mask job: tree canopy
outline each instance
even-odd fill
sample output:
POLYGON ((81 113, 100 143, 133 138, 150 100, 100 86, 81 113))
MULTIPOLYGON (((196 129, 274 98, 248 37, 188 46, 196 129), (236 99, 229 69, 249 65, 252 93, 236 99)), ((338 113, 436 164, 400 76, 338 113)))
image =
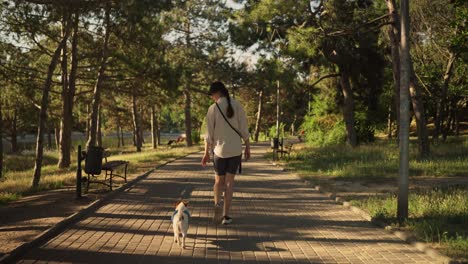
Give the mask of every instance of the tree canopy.
MULTIPOLYGON (((346 143, 353 147, 371 141, 381 134, 395 139, 398 129, 398 40, 398 11, 395 1, 297 0, 277 0, 211 1, 195 0, 152 1, 146 0, 120 1, 59 1, 37 0, 7 1, 0 4, 0 131, 8 153, 22 151, 17 139, 24 135, 36 135, 35 186, 40 180, 43 150, 56 148, 60 155, 58 167, 69 168, 73 146, 72 133, 82 133, 88 146, 106 146, 101 137, 111 134, 117 136, 119 146, 124 144, 123 132, 131 132, 136 152, 144 149, 145 131, 151 131, 154 149, 162 142, 156 141, 161 131, 185 134, 187 145, 199 143, 206 109, 212 103, 206 93, 210 83, 217 80, 223 81, 233 95, 246 106, 252 138, 257 141, 263 135, 274 136, 270 131, 276 124, 276 93, 280 93, 280 124, 286 133, 296 134, 303 130, 310 144, 321 145, 346 143)), ((467 112, 467 44, 466 26, 467 6, 464 1, 437 0, 416 0, 411 2, 411 91, 413 126, 422 146, 431 138, 436 141, 458 134, 467 112)), ((429 153, 429 148, 421 147, 421 153, 429 153)))

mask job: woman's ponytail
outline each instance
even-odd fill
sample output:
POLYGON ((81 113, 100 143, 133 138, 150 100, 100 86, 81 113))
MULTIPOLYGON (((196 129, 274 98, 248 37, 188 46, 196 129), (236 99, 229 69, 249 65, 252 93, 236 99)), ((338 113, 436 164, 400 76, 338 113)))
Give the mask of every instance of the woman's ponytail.
POLYGON ((227 109, 227 116, 228 118, 232 118, 234 115, 234 110, 231 103, 231 99, 228 92, 227 91, 226 89, 227 94, 226 96, 228 104, 227 109))
POLYGON ((226 97, 228 104, 226 112, 228 118, 232 118, 234 115, 234 110, 232 104, 231 99, 229 95, 229 92, 223 83, 219 81, 218 81, 211 84, 210 89, 208 93, 212 95, 213 94, 218 92, 222 94, 225 98, 226 97))

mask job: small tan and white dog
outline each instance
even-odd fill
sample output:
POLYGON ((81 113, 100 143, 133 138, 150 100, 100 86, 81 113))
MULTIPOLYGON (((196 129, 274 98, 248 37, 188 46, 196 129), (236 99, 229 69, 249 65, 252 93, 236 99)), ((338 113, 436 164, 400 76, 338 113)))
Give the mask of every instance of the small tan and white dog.
POLYGON ((187 207, 188 205, 188 201, 180 201, 175 204, 175 211, 172 216, 171 218, 174 232, 174 243, 177 243, 185 249, 185 239, 186 239, 189 226, 189 223, 190 213, 187 207), (182 236, 182 240, 181 242, 180 236, 182 236))

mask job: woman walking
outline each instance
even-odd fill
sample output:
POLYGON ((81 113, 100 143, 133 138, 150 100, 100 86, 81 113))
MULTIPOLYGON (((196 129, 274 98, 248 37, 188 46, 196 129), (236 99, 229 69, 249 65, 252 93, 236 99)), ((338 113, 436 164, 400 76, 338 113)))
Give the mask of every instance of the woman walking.
POLYGON ((233 222, 230 216, 230 210, 233 194, 233 187, 235 175, 241 165, 242 151, 242 138, 245 143, 245 160, 250 159, 250 148, 248 127, 246 115, 242 106, 237 100, 230 98, 228 90, 222 82, 215 82, 211 84, 209 92, 215 103, 209 107, 206 118, 207 130, 205 137, 205 152, 202 161, 204 167, 210 159, 210 150, 214 149, 214 158, 215 182, 213 187, 215 208, 214 221, 216 223, 229 224, 233 222), (221 201, 221 193, 224 189, 224 205, 221 201))

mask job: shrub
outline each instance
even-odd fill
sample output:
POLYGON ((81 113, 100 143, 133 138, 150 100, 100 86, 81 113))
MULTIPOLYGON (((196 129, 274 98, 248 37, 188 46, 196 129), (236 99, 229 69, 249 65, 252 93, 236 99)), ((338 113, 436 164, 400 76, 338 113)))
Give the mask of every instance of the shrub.
POLYGON ((191 134, 192 140, 193 143, 195 144, 199 144, 200 140, 200 131, 198 130, 193 130, 191 134))
POLYGON ((306 116, 305 120, 301 127, 305 134, 306 141, 310 144, 314 146, 324 146, 340 144, 345 142, 346 134, 344 123, 342 119, 339 115, 333 114, 329 114, 324 116, 310 115, 306 116))
MULTIPOLYGON (((286 136, 285 129, 285 124, 281 122, 280 124, 279 131, 279 135, 280 139, 282 137, 284 138, 286 136)), ((275 125, 271 126, 269 130, 269 134, 271 138, 277 137, 276 136, 276 123, 275 125)))

